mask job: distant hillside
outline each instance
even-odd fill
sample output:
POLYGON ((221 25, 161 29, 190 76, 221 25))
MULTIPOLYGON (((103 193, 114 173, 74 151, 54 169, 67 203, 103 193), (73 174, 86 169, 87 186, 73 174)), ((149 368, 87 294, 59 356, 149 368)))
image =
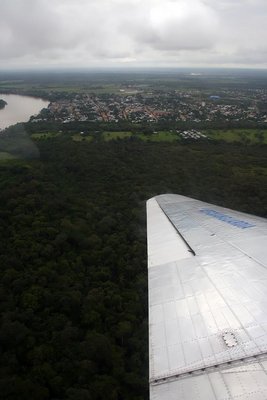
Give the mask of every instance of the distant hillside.
POLYGON ((0 99, 0 109, 3 109, 7 104, 4 100, 0 99))

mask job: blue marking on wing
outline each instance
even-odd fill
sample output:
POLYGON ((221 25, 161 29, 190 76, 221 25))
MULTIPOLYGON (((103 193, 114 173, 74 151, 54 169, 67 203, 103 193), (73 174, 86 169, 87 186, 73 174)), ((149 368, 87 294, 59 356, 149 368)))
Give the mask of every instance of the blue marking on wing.
POLYGON ((204 208, 205 209, 201 209, 200 212, 224 222, 241 229, 245 229, 253 227, 255 227, 256 226, 248 222, 241 220, 239 220, 233 217, 226 214, 221 213, 212 209, 204 208))

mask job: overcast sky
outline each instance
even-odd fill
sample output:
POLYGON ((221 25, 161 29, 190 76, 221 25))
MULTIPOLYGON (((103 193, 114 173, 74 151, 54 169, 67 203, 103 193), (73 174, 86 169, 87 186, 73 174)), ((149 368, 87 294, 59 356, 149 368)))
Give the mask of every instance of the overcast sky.
POLYGON ((236 67, 254 67, 267 68, 267 0, 0 0, 0 68, 85 67, 118 67, 122 66, 135 67, 199 67, 203 66, 236 67))

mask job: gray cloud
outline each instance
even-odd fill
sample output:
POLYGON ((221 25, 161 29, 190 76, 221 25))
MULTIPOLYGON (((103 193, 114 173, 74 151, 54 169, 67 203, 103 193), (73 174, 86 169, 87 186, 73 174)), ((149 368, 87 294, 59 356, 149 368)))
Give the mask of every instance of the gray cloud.
POLYGON ((72 66, 81 67, 119 65, 128 62, 131 66, 152 65, 189 65, 193 66, 210 65, 267 66, 266 51, 267 34, 265 30, 267 12, 266 0, 91 0, 0 0, 0 53, 1 67, 40 66, 72 66))

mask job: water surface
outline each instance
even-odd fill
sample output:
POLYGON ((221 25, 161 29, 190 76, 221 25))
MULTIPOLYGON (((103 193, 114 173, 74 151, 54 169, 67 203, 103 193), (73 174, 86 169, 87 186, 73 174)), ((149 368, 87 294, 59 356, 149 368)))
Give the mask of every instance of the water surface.
POLYGON ((11 94, 0 94, 0 99, 2 99, 8 103, 6 107, 0 110, 0 130, 1 130, 11 125, 13 125, 19 122, 27 122, 31 116, 37 114, 44 108, 48 106, 49 102, 42 99, 28 96, 17 95, 11 94))

